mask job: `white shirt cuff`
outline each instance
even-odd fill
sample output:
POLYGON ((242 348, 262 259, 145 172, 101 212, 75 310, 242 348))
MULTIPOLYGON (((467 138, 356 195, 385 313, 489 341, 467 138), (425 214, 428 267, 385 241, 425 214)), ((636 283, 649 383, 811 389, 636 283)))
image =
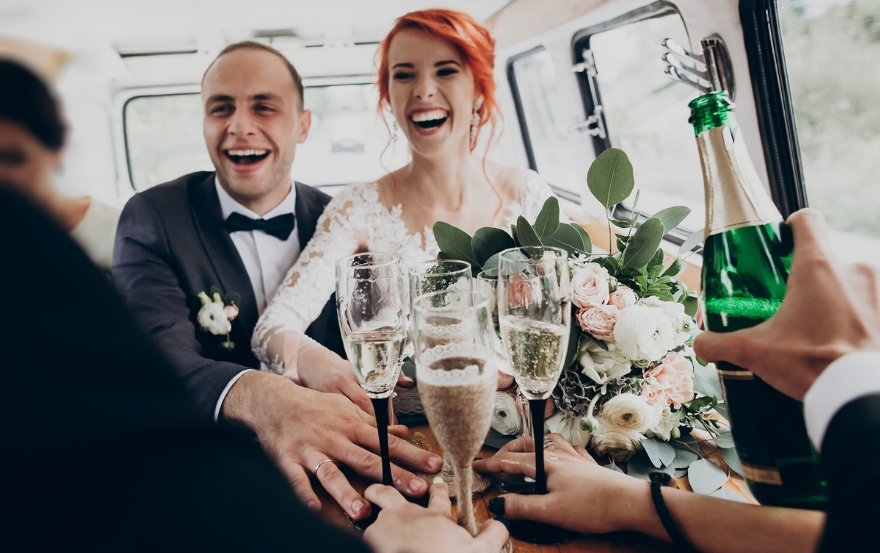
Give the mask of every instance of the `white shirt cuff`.
POLYGON ((828 426, 836 413, 848 403, 863 396, 880 393, 880 352, 855 352, 843 356, 831 363, 814 382, 804 397, 804 411, 808 433, 817 451, 819 451, 828 426))
POLYGON ((241 376, 254 369, 245 369, 240 372, 233 377, 227 384, 221 393, 217 402, 214 413, 214 422, 217 423, 219 419, 219 415, 221 411, 222 404, 230 389, 237 381, 241 376))

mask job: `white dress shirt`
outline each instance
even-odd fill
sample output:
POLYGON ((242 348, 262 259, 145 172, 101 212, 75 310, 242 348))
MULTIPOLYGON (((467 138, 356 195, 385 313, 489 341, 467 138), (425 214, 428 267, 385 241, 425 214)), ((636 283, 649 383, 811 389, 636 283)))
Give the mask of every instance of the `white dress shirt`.
MULTIPOLYGON (((230 236, 244 264, 253 288, 257 305, 258 314, 262 314, 268 304, 274 296, 287 273, 299 257, 301 250, 296 224, 289 238, 283 241, 260 230, 231 232, 230 236)), ((225 191, 215 176, 215 185, 220 203, 222 215, 224 221, 233 213, 238 213, 253 219, 269 219, 276 216, 295 212, 296 189, 293 184, 289 193, 281 203, 263 216, 258 215, 235 200, 225 191)), ((230 388, 249 369, 245 369, 232 378, 222 392, 215 407, 214 420, 218 420, 222 404, 230 388)), ((267 368, 261 363, 263 371, 267 368)))
POLYGON ((880 352, 872 351, 852 353, 842 356, 827 367, 814 382, 804 397, 804 410, 808 433, 817 451, 819 451, 828 426, 836 413, 846 404, 863 396, 880 393, 880 352))

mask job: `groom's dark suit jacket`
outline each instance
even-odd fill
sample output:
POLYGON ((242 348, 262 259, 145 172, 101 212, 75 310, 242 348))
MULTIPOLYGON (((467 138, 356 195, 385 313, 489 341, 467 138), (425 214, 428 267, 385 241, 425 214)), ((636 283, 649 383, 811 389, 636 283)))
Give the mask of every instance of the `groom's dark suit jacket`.
POLYGON ((819 552, 824 553, 879 551, 877 531, 880 514, 880 395, 869 395, 857 399, 843 406, 832 418, 822 444, 822 458, 829 481, 830 501, 826 525, 819 552))
POLYGON ((344 531, 330 528, 295 499, 289 483, 258 448, 231 437, 196 410, 174 370, 142 332, 107 278, 54 221, 21 197, 0 186, 0 231, 2 310, 0 317, 0 377, 3 393, 0 408, 4 428, 0 448, 0 546, 4 552, 33 551, 306 551, 367 552, 367 548, 344 531))
MULTIPOLYGON (((258 310, 252 286, 244 265, 223 223, 221 209, 214 182, 215 172, 200 172, 187 175, 137 194, 130 199, 123 210, 117 232, 112 271, 114 281, 147 331, 176 368, 204 416, 212 418, 218 399, 230 380, 244 368, 259 368, 259 362, 251 352, 251 337, 258 318, 258 310), (230 351, 219 346, 226 338, 201 329, 196 318, 202 304, 197 295, 215 285, 224 293, 238 293, 241 297, 239 316, 232 323, 231 339, 236 346, 230 351)), ((331 197, 313 188, 296 182, 295 216, 300 243, 303 249, 314 233, 317 220, 331 197)), ((308 336, 344 356, 333 297, 307 331, 308 336)))

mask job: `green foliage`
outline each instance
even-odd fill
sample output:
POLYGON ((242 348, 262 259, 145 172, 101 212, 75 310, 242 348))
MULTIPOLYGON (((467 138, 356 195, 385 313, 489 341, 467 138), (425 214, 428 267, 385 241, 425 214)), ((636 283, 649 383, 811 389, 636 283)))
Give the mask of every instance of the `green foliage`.
POLYGON ((519 215, 516 226, 516 240, 521 247, 538 246, 542 245, 541 241, 537 233, 524 217, 520 216, 519 215))
POLYGON ((538 215, 533 228, 538 237, 543 238, 553 235, 559 227, 560 211, 558 200, 552 196, 546 200, 544 205, 538 215))
POLYGON ((703 241, 704 235, 704 230, 701 229, 692 233, 682 244, 679 249, 679 253, 682 254, 689 252, 703 241))
POLYGON ((701 459, 691 464, 688 471, 688 482, 694 492, 704 495, 708 495, 722 487, 726 483, 728 476, 725 472, 706 459, 701 459))
POLYGON ((621 149, 611 148, 602 152, 594 161, 588 171, 587 181, 589 190, 607 210, 626 199, 632 192, 634 185, 633 167, 627 156, 621 149))
POLYGON ((644 222, 636 231, 626 245, 623 255, 623 268, 626 269, 640 267, 644 267, 654 255, 658 248, 664 234, 664 229, 663 224, 658 218, 651 218, 644 222))
POLYGON ((664 234, 668 233, 675 228, 689 215, 691 211, 689 208, 682 206, 674 206, 662 210, 654 214, 653 216, 662 222, 664 229, 664 234))
POLYGON ((472 250, 475 257, 482 267, 485 268, 485 263, 496 254, 506 249, 515 247, 514 240, 503 230, 491 227, 483 227, 476 231, 471 242, 472 250))
POLYGON ((573 225, 563 224, 550 236, 543 237, 541 240, 542 244, 546 246, 562 248, 568 252, 569 256, 574 257, 579 253, 589 253, 587 248, 585 252, 586 245, 581 234, 579 234, 573 225))
POLYGON ((474 267, 480 267, 481 265, 476 258, 471 245, 472 241, 471 237, 463 231, 445 222, 439 221, 433 225, 433 231, 440 250, 452 259, 465 261, 469 263, 474 267))

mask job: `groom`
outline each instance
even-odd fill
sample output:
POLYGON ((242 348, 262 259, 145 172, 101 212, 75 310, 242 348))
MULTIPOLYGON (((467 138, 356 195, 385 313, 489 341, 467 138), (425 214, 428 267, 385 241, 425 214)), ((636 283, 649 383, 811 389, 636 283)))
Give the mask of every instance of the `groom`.
MULTIPOLYGON (((276 50, 255 42, 243 42, 224 48, 203 76, 204 137, 216 172, 193 173, 133 196, 125 207, 118 227, 112 272, 115 281, 144 326, 170 360, 193 395, 204 418, 252 430, 306 505, 319 510, 320 504, 308 479, 313 473, 352 518, 367 517, 371 507, 350 485, 335 463, 344 463, 362 475, 380 480, 380 458, 361 449, 378 450, 378 437, 369 401, 351 372, 328 376, 329 367, 301 367, 298 383, 271 372, 253 371, 261 366, 250 350, 250 340, 257 320, 313 233, 319 216, 330 197, 315 189, 290 180, 296 145, 306 140, 311 120, 309 111, 303 109, 303 87, 295 68, 276 50), (218 289, 220 301, 236 306, 209 318, 202 312, 203 300, 212 301, 211 287, 218 289)), ((431 472, 439 468, 439 458, 391 435, 391 456, 419 470, 431 472)), ((342 349, 332 300, 306 333, 339 353, 342 349)), ((397 467, 394 476, 399 489, 417 497, 428 489, 422 480, 397 467)))

